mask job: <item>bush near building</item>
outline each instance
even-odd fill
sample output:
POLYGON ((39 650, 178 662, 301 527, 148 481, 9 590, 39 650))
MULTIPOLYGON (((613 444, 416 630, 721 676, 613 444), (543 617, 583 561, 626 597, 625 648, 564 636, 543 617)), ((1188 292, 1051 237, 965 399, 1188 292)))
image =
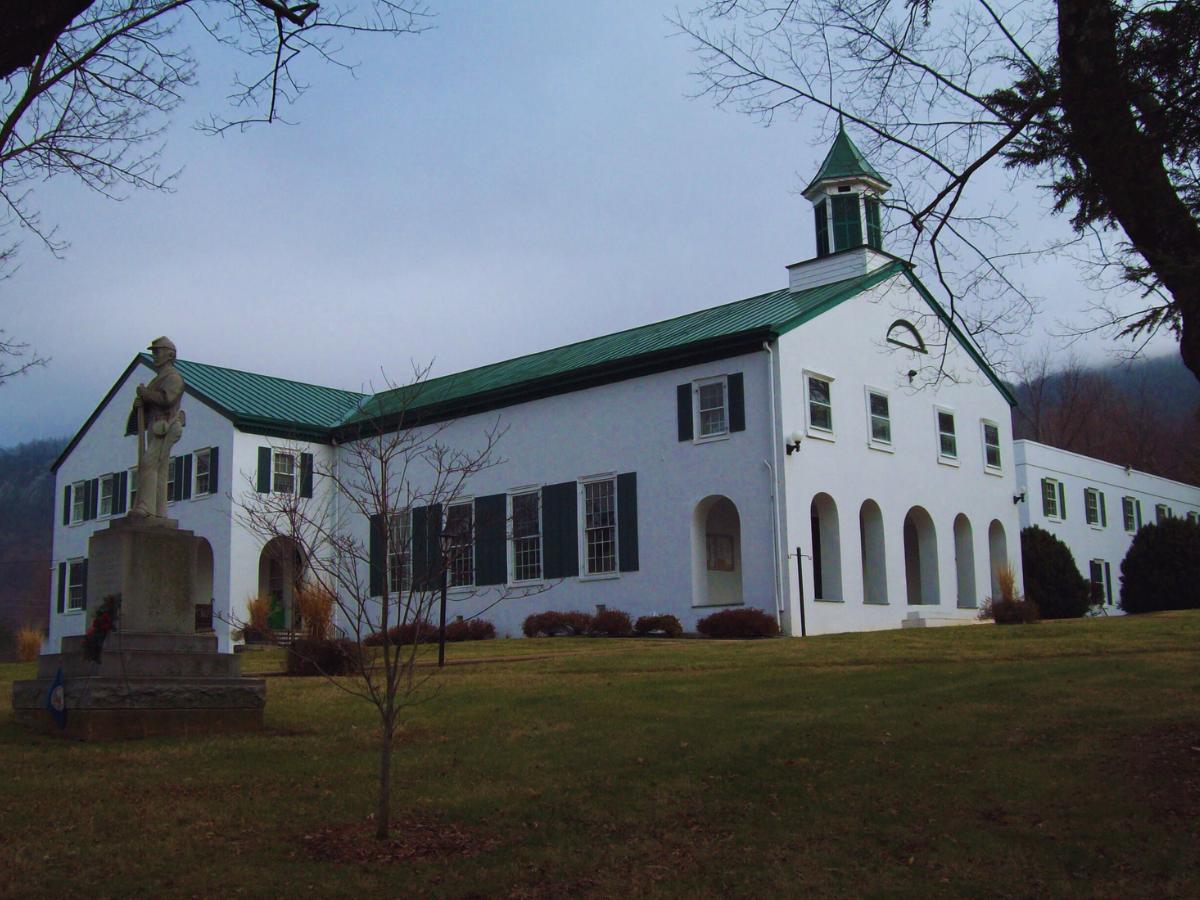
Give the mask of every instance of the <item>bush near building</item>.
POLYGON ((711 638, 748 638, 771 637, 780 633, 776 618, 756 608, 747 607, 720 611, 699 620, 696 628, 701 634, 711 638))
POLYGON ((666 637, 679 637, 683 631, 680 621, 673 615, 666 614, 654 616, 642 616, 635 623, 635 632, 640 636, 647 636, 657 634, 661 634, 666 637))
POLYGON ((1091 603, 1089 582, 1081 575, 1068 546, 1049 532, 1037 526, 1030 526, 1021 531, 1021 547, 1024 576, 1025 598, 1035 605, 1042 618, 1047 619, 1077 618, 1086 615, 1091 603))
POLYGON ((1183 519, 1168 518, 1159 522, 1145 525, 1137 532, 1121 565, 1120 608, 1127 613, 1200 608, 1200 524, 1183 519))

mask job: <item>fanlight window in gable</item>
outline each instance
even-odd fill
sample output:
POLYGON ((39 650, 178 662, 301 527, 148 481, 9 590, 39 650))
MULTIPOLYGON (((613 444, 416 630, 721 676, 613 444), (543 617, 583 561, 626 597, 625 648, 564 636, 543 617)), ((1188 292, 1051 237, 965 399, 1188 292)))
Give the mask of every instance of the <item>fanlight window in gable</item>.
POLYGON ((912 324, 906 320, 898 319, 890 325, 887 334, 887 341, 892 344, 922 353, 928 353, 925 342, 912 324))

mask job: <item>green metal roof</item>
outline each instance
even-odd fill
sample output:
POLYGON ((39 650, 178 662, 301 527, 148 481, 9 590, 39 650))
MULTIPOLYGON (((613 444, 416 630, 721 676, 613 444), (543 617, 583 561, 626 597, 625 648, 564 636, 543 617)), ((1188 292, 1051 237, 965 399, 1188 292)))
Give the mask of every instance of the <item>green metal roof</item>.
MULTIPOLYGON (((239 424, 261 430, 268 429, 290 434, 300 432, 319 432, 322 436, 367 398, 363 394, 185 360, 177 360, 175 364, 190 389, 227 414, 239 424)), ((141 354, 143 360, 150 363, 150 356, 141 354)))
POLYGON ((821 181, 860 177, 870 178, 886 186, 891 186, 869 163, 845 132, 843 125, 839 122, 838 132, 828 153, 817 173, 803 193, 806 193, 821 181))
POLYGON ((416 413, 437 405, 449 404, 526 384, 553 381, 656 354, 664 354, 753 333, 775 336, 793 328, 829 308, 904 270, 904 264, 896 260, 869 274, 794 293, 787 288, 663 321, 433 379, 416 386, 406 386, 377 394, 348 416, 342 424, 350 425, 403 412, 416 413))

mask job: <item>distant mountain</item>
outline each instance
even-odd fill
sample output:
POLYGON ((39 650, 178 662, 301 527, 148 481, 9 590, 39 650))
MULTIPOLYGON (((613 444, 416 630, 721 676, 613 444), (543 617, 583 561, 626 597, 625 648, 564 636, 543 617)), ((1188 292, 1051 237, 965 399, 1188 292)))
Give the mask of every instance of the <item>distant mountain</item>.
POLYGON ((66 439, 45 439, 26 443, 0 450, 0 657, 6 654, 8 637, 23 625, 47 626, 50 588, 51 548, 54 506, 54 479, 49 467, 66 444, 66 439))
POLYGON ((1014 433, 1017 438, 1026 438, 1162 476, 1200 485, 1200 384, 1176 354, 1134 360, 1126 364, 1106 366, 1085 366, 1071 359, 1059 362, 1046 357, 1026 369, 1024 381, 1013 387, 1019 404, 1014 413, 1014 433))

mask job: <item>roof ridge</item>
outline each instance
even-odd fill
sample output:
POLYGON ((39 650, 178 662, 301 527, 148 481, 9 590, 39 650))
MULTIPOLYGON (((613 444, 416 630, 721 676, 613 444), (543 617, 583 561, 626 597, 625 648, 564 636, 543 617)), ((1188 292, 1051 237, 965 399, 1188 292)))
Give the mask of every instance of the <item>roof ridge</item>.
MULTIPOLYGON (((712 311, 760 300, 782 293, 789 292, 787 287, 732 301, 728 301, 675 316, 585 338, 565 344, 554 346, 513 357, 507 358, 427 379, 426 384, 462 375, 478 372, 490 367, 514 363, 544 354, 562 351, 598 340, 616 337, 651 327, 663 325, 712 311)), ((412 387, 410 385, 400 385, 374 394, 363 395, 372 398, 412 387)))

